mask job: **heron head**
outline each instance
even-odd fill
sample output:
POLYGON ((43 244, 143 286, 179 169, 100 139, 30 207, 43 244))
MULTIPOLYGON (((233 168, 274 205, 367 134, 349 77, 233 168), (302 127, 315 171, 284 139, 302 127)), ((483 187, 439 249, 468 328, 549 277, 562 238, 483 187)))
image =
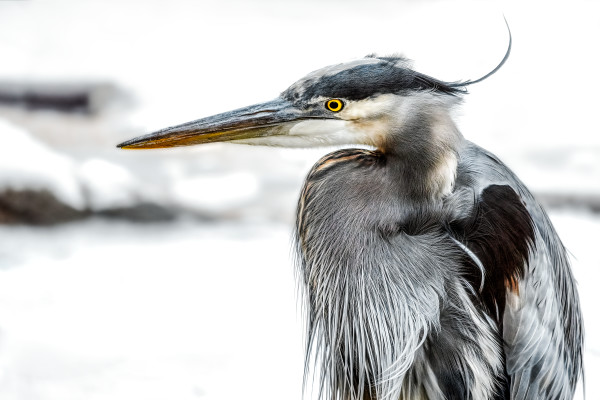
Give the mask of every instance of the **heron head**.
POLYGON ((171 127, 121 143, 119 147, 129 149, 160 148, 225 141, 245 144, 290 147, 308 147, 351 144, 368 145, 385 150, 392 143, 396 146, 408 146, 429 127, 433 129, 435 124, 447 122, 449 108, 459 100, 461 94, 466 91, 460 83, 447 83, 414 71, 409 61, 401 57, 384 57, 368 56, 355 61, 326 67, 309 74, 295 83, 273 100, 171 127))

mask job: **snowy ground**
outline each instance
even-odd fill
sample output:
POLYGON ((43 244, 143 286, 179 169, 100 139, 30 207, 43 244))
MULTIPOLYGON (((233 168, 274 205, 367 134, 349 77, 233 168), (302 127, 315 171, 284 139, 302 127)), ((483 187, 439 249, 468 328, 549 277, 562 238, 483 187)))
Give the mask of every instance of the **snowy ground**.
MULTIPOLYGON (((5 400, 130 399, 230 399, 234 398, 299 399, 301 391, 302 359, 302 328, 295 299, 294 275, 290 259, 290 227, 286 225, 224 224, 202 225, 186 222, 162 225, 138 225, 90 221, 54 228, 0 228, 0 366, 0 398, 5 400)), ((600 325, 596 309, 600 296, 596 288, 600 275, 600 256, 593 250, 600 232, 600 217, 570 212, 551 214, 558 230, 573 254, 575 274, 579 282, 587 333, 586 359, 588 399, 600 399, 600 383, 596 378, 600 372, 600 325)))
POLYGON ((149 226, 92 222, 46 229, 0 228, 1 241, 0 300, 1 319, 0 396, 3 400, 56 399, 218 399, 247 398, 249 393, 265 398, 299 398, 302 371, 301 328, 296 313, 293 273, 289 258, 288 226, 196 225, 188 223, 149 226), (23 248, 36 249, 26 253, 23 248))

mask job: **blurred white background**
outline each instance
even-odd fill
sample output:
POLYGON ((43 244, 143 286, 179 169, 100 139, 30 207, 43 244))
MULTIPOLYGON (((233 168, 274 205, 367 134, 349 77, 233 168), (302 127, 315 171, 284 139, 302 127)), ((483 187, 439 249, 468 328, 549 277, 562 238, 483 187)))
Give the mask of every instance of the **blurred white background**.
MULTIPOLYGON (((0 191, 14 209, 24 201, 13 193, 50 193, 57 204, 33 203, 35 212, 65 215, 74 222, 48 226, 0 225, 0 399, 158 399, 301 398, 302 331, 289 246, 295 203, 305 172, 328 149, 306 150, 265 149, 221 144, 165 151, 121 152, 114 145, 137 134, 273 98, 297 79, 316 68, 372 54, 401 53, 414 60, 417 70, 446 81, 474 79, 485 74, 501 60, 508 42, 502 14, 508 19, 513 35, 513 53, 504 68, 489 80, 471 87, 458 119, 464 136, 499 155, 550 208, 551 217, 572 255, 586 321, 587 398, 600 398, 600 320, 593 311, 600 298, 596 289, 600 260, 596 247, 600 229, 600 134, 597 123, 599 82, 600 2, 353 1, 69 1, 0 1, 0 191), (23 89, 45 91, 80 89, 91 95, 88 112, 59 112, 46 109, 33 110, 2 101, 2 93, 23 93, 23 89)), ((14 222, 15 216, 0 208, 0 221, 14 222)), ((31 217, 47 222, 50 214, 31 217)))

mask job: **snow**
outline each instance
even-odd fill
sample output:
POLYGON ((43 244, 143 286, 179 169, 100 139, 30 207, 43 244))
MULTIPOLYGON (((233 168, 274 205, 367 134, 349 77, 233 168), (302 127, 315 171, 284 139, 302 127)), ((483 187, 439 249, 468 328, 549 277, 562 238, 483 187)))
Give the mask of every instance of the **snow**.
POLYGON ((302 372, 302 329, 297 317, 293 273, 288 257, 289 245, 288 226, 195 225, 187 223, 143 226, 92 221, 80 224, 32 230, 28 228, 0 228, 2 264, 0 284, 1 342, 0 399, 131 399, 199 398, 226 399, 262 392, 261 398, 299 397, 302 372), (25 254, 20 251, 25 245, 34 248, 35 252, 25 254))
POLYGON ((53 193, 63 202, 75 208, 82 208, 84 204, 84 199, 76 178, 74 164, 70 158, 62 155, 31 137, 31 135, 19 128, 7 122, 0 119, 0 135, 2 142, 0 149, 0 188, 18 190, 30 189, 35 190, 47 190, 53 193))
POLYGON ((99 158, 90 158, 81 163, 77 169, 77 177, 82 186, 86 196, 88 208, 94 210, 101 210, 113 208, 126 207, 134 204, 137 197, 135 190, 137 186, 135 178, 128 170, 123 167, 99 158))
POLYGON ((217 174, 211 175, 205 174, 201 176, 181 179, 176 180, 172 187, 171 192, 174 199, 177 203, 188 209, 211 210, 217 212, 221 212, 241 207, 249 201, 256 198, 259 194, 259 188, 260 184, 257 176, 246 172, 238 172, 227 174, 217 174), (209 196, 205 195, 210 192, 209 196))

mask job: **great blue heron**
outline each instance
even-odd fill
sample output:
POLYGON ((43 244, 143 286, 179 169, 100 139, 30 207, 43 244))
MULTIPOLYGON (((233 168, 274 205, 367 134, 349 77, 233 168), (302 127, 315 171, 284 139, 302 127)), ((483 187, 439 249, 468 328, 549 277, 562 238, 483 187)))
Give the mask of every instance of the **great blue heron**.
POLYGON ((469 85, 486 78, 501 67, 510 53, 510 43, 505 58, 491 73, 475 81, 446 83, 415 71, 405 57, 369 57, 316 70, 292 85, 274 100, 172 127, 119 144, 124 149, 147 149, 225 141, 256 145, 295 147, 361 144, 370 149, 349 148, 328 154, 315 164, 305 180, 297 211, 296 235, 300 273, 304 286, 308 320, 306 365, 320 364, 319 396, 331 399, 571 399, 582 370, 582 324, 577 291, 564 248, 546 214, 520 180, 492 154, 463 138, 450 115, 469 85))

